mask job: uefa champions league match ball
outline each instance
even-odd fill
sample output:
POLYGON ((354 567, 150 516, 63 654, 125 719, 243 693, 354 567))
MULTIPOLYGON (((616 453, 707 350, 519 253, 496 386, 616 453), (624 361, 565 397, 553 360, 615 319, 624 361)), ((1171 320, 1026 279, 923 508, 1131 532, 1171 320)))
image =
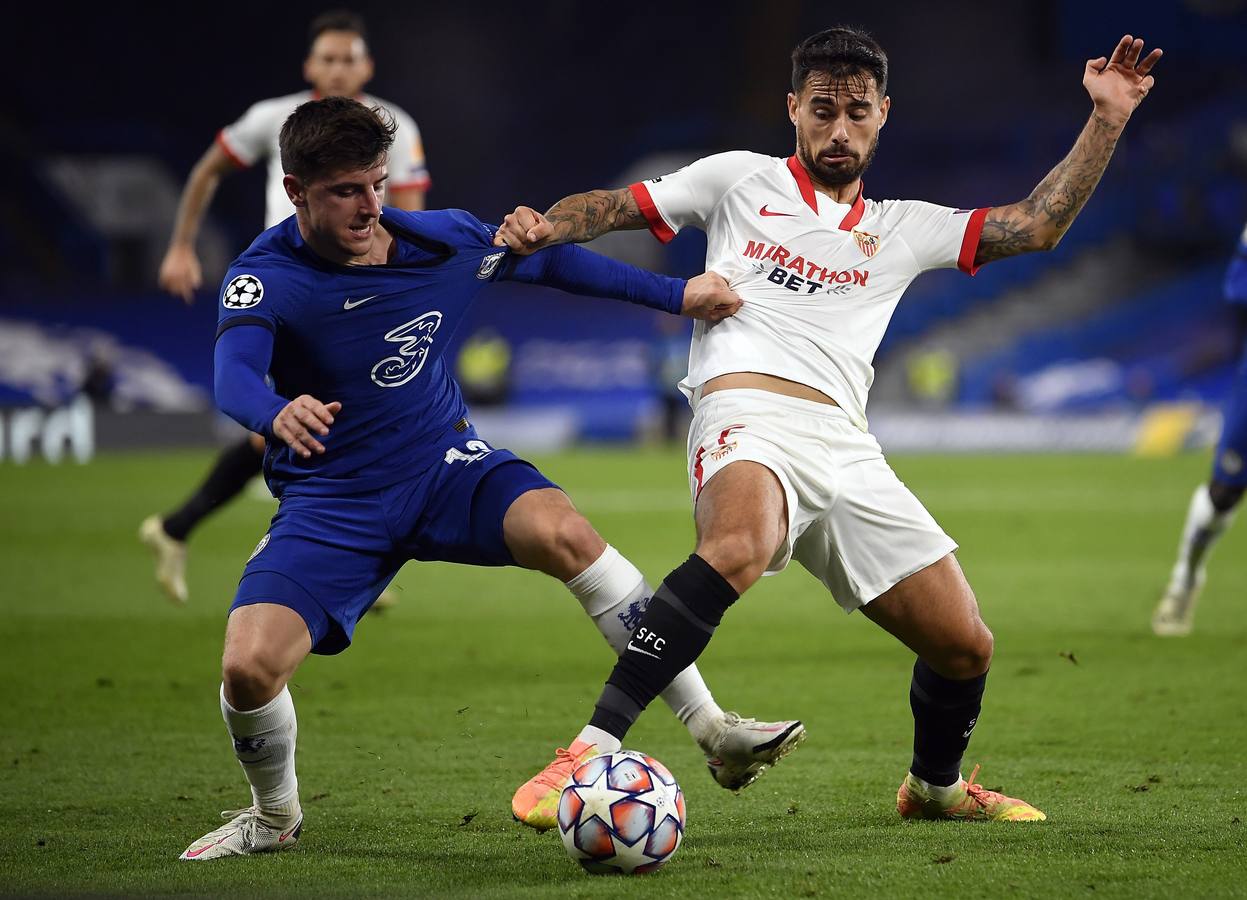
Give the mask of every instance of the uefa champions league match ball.
POLYGON ((563 843, 569 855, 593 874, 640 874, 655 871, 669 860, 680 845, 686 827, 686 810, 684 796, 675 778, 663 764, 643 753, 625 750, 594 757, 577 768, 562 793, 558 810, 558 824, 563 843))

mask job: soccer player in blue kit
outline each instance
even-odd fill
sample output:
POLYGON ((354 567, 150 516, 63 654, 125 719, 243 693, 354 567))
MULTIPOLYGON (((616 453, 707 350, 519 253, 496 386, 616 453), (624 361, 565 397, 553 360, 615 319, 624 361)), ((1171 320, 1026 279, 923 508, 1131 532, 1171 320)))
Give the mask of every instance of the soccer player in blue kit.
POLYGON ((1153 632, 1160 636, 1185 636, 1191 631, 1195 607, 1205 582, 1207 557, 1213 545, 1228 528, 1247 487, 1247 231, 1245 227, 1225 278, 1224 295, 1236 315, 1240 353, 1239 365, 1223 407, 1223 423, 1209 483, 1198 485, 1191 499, 1179 546, 1179 554, 1171 573, 1170 582, 1152 618, 1153 632))
MULTIPOLYGON (((652 592, 639 571, 601 538, 553 483, 510 451, 494 448, 477 434, 441 355, 472 300, 491 281, 509 279, 624 300, 712 321, 734 314, 741 301, 711 272, 686 282, 642 271, 570 246, 521 257, 493 246, 495 230, 459 210, 408 213, 381 205, 394 126, 384 113, 345 98, 325 98, 300 105, 283 124, 280 143, 286 188, 297 214, 262 234, 230 269, 223 289, 215 355, 216 400, 224 412, 267 439, 265 475, 281 506, 246 565, 229 614, 222 665, 221 710, 253 795, 250 807, 224 814, 229 822, 189 845, 180 858, 200 860, 286 849, 298 842, 303 822, 294 763, 296 718, 287 682, 308 653, 335 654, 349 646, 356 623, 407 559, 535 568, 562 580, 615 649, 621 651, 652 592)), ((774 735, 780 730, 793 742, 805 734, 800 722, 758 723, 721 710, 692 666, 663 695, 707 754, 726 761, 738 780, 750 780, 774 760, 774 735)))

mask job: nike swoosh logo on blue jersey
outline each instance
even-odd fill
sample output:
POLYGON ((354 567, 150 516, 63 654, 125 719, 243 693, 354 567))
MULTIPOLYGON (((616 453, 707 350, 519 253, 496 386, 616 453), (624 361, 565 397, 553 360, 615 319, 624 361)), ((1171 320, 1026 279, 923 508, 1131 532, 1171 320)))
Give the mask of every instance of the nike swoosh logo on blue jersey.
POLYGON ((371 296, 356 300, 347 299, 344 303, 343 308, 345 310, 350 310, 381 295, 371 295, 371 296))

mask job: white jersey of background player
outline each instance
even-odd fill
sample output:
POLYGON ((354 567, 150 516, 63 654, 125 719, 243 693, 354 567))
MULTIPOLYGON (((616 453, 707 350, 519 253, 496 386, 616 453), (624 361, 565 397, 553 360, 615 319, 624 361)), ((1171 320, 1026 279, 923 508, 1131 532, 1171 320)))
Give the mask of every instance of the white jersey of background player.
POLYGON ((706 270, 722 273, 746 302, 736 316, 708 328, 697 322, 691 346, 689 372, 680 387, 696 404, 697 388, 719 375, 741 371, 741 367, 813 387, 835 400, 864 431, 867 393, 874 377, 871 363, 904 288, 922 271, 956 266, 973 275, 975 253, 987 210, 956 210, 921 201, 856 199, 846 206, 815 190, 808 173, 795 156, 784 159, 739 150, 700 159, 676 173, 630 187, 654 234, 666 242, 687 225, 703 229, 707 236, 706 270))
POLYGON ((366 30, 361 18, 348 12, 330 12, 316 18, 309 27, 309 52, 303 66, 303 75, 311 90, 261 101, 250 107, 240 119, 222 130, 192 171, 182 193, 171 241, 159 272, 159 286, 191 303, 202 282, 202 271, 193 245, 212 197, 222 176, 268 159, 265 229, 287 218, 295 212, 282 187, 283 174, 278 153, 278 136, 284 120, 299 104, 319 96, 351 96, 369 105, 381 105, 396 118, 399 127, 389 159, 390 176, 386 189, 386 205, 408 210, 422 210, 429 182, 419 130, 410 116, 393 104, 361 93, 373 75, 374 65, 366 44, 366 30))
MULTIPOLYGON (((216 142, 233 163, 241 168, 248 168, 267 158, 265 229, 272 227, 295 213, 283 184, 283 172, 277 147, 281 126, 298 105, 321 96, 319 91, 307 90, 288 95, 260 101, 251 106, 240 119, 219 131, 216 142)), ((394 194, 415 189, 423 195, 430 183, 419 131, 413 119, 396 105, 367 94, 359 94, 354 97, 364 105, 382 107, 392 115, 398 127, 389 156, 388 205, 393 205, 394 194)))

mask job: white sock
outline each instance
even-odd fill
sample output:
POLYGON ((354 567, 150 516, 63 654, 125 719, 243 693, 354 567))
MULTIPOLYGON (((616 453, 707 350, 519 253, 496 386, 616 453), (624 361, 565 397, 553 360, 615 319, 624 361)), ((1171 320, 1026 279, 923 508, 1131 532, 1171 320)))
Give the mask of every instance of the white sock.
POLYGON ((951 785, 946 786, 934 785, 911 774, 913 778, 927 795, 938 802, 945 804, 957 798, 958 792, 963 788, 963 778, 959 775, 957 780, 951 785))
POLYGON ((222 684, 220 698, 222 714, 233 741, 236 755, 251 786, 254 805, 268 817, 279 819, 292 818, 299 814, 300 808, 294 758, 297 733, 297 723, 292 698, 286 686, 271 702, 253 711, 238 711, 227 702, 222 684))
POLYGON ((622 746, 620 741, 608 732, 588 724, 577 736, 577 740, 597 747, 599 753, 612 753, 620 750, 622 746))
MULTIPOLYGON (((617 655, 623 652, 643 613, 653 592, 638 569, 609 544, 602 555, 582 573, 565 584, 578 600, 617 655)), ((704 750, 708 751, 721 730, 723 715, 695 665, 689 665, 660 695, 704 750)))
POLYGON ((1233 512, 1218 512, 1212 503, 1206 484, 1200 484, 1191 498, 1179 548, 1178 568, 1189 578, 1202 569, 1207 554, 1220 536, 1228 527, 1233 518, 1233 512))

